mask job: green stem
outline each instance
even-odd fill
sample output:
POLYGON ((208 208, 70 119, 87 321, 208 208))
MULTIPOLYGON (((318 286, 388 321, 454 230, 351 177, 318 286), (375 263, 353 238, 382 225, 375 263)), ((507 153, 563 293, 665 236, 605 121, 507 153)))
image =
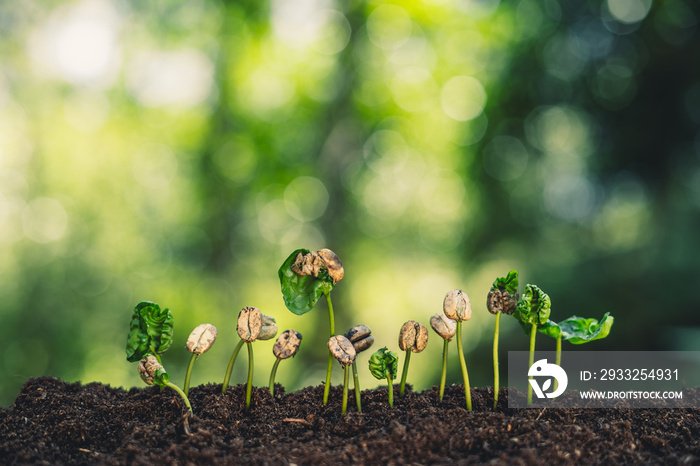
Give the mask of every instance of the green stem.
POLYGON ((186 395, 190 394, 189 393, 189 390, 190 378, 192 370, 194 363, 198 356, 196 353, 193 353, 190 360, 186 373, 184 385, 183 390, 186 395))
POLYGON ((406 356, 404 362, 400 384, 399 396, 402 397, 404 396, 405 384, 407 377, 411 354, 411 350, 406 350, 406 356))
MULTIPOLYGON (((532 367, 534 363, 534 356, 535 342, 537 330, 537 325, 536 323, 532 325, 530 340, 530 345, 529 362, 528 367, 532 367)), ((528 381, 527 403, 528 405, 532 403, 532 386, 528 381)), ((529 376, 528 379, 532 379, 532 376, 529 376)))
POLYGON ((232 373, 233 368, 238 354, 242 347, 244 342, 245 341, 241 339, 235 348, 228 364, 226 372, 222 386, 222 393, 226 392, 232 373))
POLYGON ((444 394, 445 385, 446 381, 447 363, 448 350, 449 340, 445 338, 443 348, 442 367, 442 371, 439 392, 439 400, 442 402, 444 394))
POLYGON ((247 412, 250 408, 252 392, 253 370, 253 351, 251 342, 246 342, 248 353, 248 365, 249 363, 248 372, 248 377, 246 387, 246 410, 247 412))
POLYGON ((456 322, 457 328, 456 336, 457 338, 457 348, 464 381, 465 392, 466 406, 468 411, 472 411, 471 400, 471 396, 469 380, 465 359, 463 351, 461 333, 461 327, 462 321, 456 322))
POLYGON ((499 362, 498 353, 499 331, 499 324, 501 312, 500 311, 496 313, 495 330, 494 330, 493 353, 494 379, 494 410, 496 410, 498 401, 499 391, 499 362))
POLYGON ((274 364, 273 365, 269 381, 269 389, 272 396, 274 397, 274 383, 277 369, 281 360, 280 358, 276 358, 276 360, 274 364))
MULTIPOLYGON (((331 383, 331 376, 333 361, 334 358, 332 354, 329 349, 329 355, 327 369, 327 373, 326 380, 324 388, 323 403, 325 406, 328 402, 329 394, 331 383)), ((332 302, 330 297, 330 293, 326 293, 326 297, 329 314, 330 337, 335 336, 335 331, 334 316, 332 302)))
POLYGON ((384 374, 386 374, 386 378, 388 383, 388 398, 390 407, 393 408, 393 380, 391 379, 391 375, 388 371, 384 374))
POLYGON ((350 366, 344 366, 344 380, 342 400, 342 405, 341 414, 345 414, 347 410, 348 392, 348 388, 349 374, 350 366))
POLYGON ((176 385, 170 382, 165 382, 165 386, 166 386, 172 389, 177 392, 184 401, 185 404, 190 412, 192 412, 192 408, 189 400, 186 394, 176 385))
MULTIPOLYGON (((556 344, 556 351, 555 364, 559 366, 561 366, 561 348, 562 338, 561 334, 557 337, 556 344)), ((557 379, 554 380, 553 388, 555 391, 558 387, 558 383, 557 379)))
POLYGON ((354 389, 356 401, 357 408, 358 412, 362 412, 361 405, 361 392, 359 382, 359 378, 356 363, 357 362, 353 361, 352 366, 354 389))

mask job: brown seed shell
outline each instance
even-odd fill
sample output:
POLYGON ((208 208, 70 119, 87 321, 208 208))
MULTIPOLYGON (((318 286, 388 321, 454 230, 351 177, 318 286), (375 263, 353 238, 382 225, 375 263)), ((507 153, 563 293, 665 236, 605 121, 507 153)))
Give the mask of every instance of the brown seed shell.
POLYGON ((200 355, 209 350, 214 343, 217 337, 217 328, 211 324, 204 323, 197 326, 190 334, 186 343, 187 350, 195 354, 200 355))
POLYGON ((357 325, 348 330, 345 335, 352 343, 355 350, 357 354, 368 349, 372 346, 375 340, 373 336, 371 336, 371 330, 368 326, 362 325, 357 325))
POLYGON ((412 320, 410 320, 404 323, 400 331, 399 338, 399 348, 403 351, 409 350, 415 353, 418 353, 424 350, 427 344, 428 338, 428 332, 426 327, 422 324, 412 320))
POLYGON ((356 352, 351 342, 344 335, 335 335, 329 339, 328 346, 331 353, 338 361, 341 365, 345 367, 353 363, 356 357, 356 352))
POLYGON ((344 271, 342 263, 336 254, 330 249, 325 248, 317 251, 318 256, 322 259, 323 263, 327 270, 334 283, 336 283, 342 280, 344 276, 344 271))
POLYGON ((154 381, 157 370, 164 370, 163 366, 159 363, 156 357, 150 354, 140 360, 137 368, 140 376, 143 381, 148 385, 154 385, 154 381))
POLYGON ((276 323, 275 317, 262 314, 262 322, 260 334, 256 339, 264 341, 274 338, 278 332, 278 327, 276 323))
POLYGON ((430 320, 430 324, 433 330, 445 340, 451 341, 452 337, 456 334, 456 324, 454 320, 448 318, 444 313, 433 315, 430 320))
POLYGON ((262 313, 257 307, 244 307, 239 313, 237 325, 237 333, 241 339, 247 342, 252 342, 256 340, 260 334, 262 327, 262 313))
POLYGON ((286 359, 295 356, 300 346, 302 339, 302 334, 292 329, 288 329, 281 333, 277 339, 273 347, 273 354, 280 359, 286 359))
POLYGON ((444 299, 443 305, 443 309, 446 316, 451 319, 458 322, 467 321, 471 318, 472 312, 471 303, 467 294, 460 289, 456 289, 447 293, 444 299))

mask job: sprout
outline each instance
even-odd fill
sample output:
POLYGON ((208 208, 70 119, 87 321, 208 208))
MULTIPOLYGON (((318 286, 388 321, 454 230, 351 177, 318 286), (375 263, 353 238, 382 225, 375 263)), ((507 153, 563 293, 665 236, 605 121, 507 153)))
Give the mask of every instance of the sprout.
POLYGON ((447 366, 448 346, 449 343, 456 332, 456 323, 447 317, 444 313, 439 313, 431 317, 430 322, 431 326, 436 333, 442 337, 444 341, 443 348, 442 371, 439 392, 439 401, 443 400, 446 377, 447 366))
POLYGON ((462 346, 461 327, 462 322, 470 319, 472 312, 470 300, 467 294, 460 289, 456 289, 447 293, 443 302, 443 310, 446 316, 456 322, 456 330, 457 346, 461 369, 463 374, 466 404, 467 409, 471 412, 471 394, 468 373, 462 346))
POLYGON ((262 321, 260 334, 258 335, 257 340, 266 341, 271 339, 275 337, 278 332, 278 328, 276 323, 276 319, 272 316, 262 314, 262 321))
POLYGON ((518 272, 512 269, 505 277, 496 279, 492 285, 487 297, 487 310, 496 316, 493 345, 494 386, 494 411, 497 407, 499 390, 499 361, 498 354, 499 324, 501 312, 512 316, 517 306, 518 272))
POLYGON ((389 404, 393 409, 393 380, 396 378, 398 369, 398 357, 396 353, 387 349, 385 346, 374 353, 369 360, 369 367, 370 371, 375 378, 379 380, 385 379, 388 384, 388 396, 389 404))
MULTIPOLYGON (((244 307, 239 314, 237 324, 237 332, 242 342, 245 342, 248 350, 248 375, 246 387, 246 412, 250 409, 252 393, 253 365, 254 363, 252 344, 260 335, 262 328, 262 314, 258 308, 254 307, 244 307)), ((238 347, 231 358, 235 361, 235 355, 237 355, 238 347)), ((227 376, 230 377, 230 374, 227 370, 227 376)))
POLYGON ((410 359, 412 352, 418 353, 423 351, 427 345, 428 337, 427 329, 423 324, 410 320, 403 324, 399 334, 399 347, 406 355, 402 372, 399 395, 403 397, 410 359))
MULTIPOLYGON (((344 270, 341 262, 337 255, 329 249, 324 249, 314 252, 304 249, 297 249, 287 258, 278 271, 283 296, 286 307, 295 314, 302 315, 310 311, 323 294, 326 298, 329 315, 330 336, 335 335, 335 329, 333 309, 330 293, 333 288, 344 277, 344 270)), ((322 403, 327 404, 329 395, 333 356, 329 353, 326 378, 322 403)))
POLYGON ((345 414, 347 410, 348 386, 349 372, 349 368, 356 358, 356 352, 351 342, 345 336, 339 335, 335 335, 330 338, 328 342, 328 347, 331 354, 344 368, 344 378, 342 402, 341 414, 345 414))
POLYGON ((164 369, 162 365, 153 354, 149 354, 141 359, 138 365, 138 372, 144 382, 148 385, 157 385, 161 387, 169 387, 178 393, 184 402, 189 411, 192 412, 192 408, 189 400, 186 394, 178 387, 169 381, 169 375, 164 369))
MULTIPOLYGON (((535 341, 538 327, 544 326, 547 322, 551 311, 551 301, 548 295, 535 285, 527 284, 520 300, 517 305, 514 316, 519 322, 524 331, 530 335, 530 345, 529 368, 533 365, 534 361, 535 341)), ((527 398, 528 404, 532 404, 532 386, 529 384, 527 398)))
POLYGON ((274 397, 274 384, 277 368, 281 360, 295 356, 300 346, 302 338, 301 333, 291 329, 290 329, 283 332, 276 341, 273 347, 273 354, 275 355, 276 359, 271 372, 269 383, 269 389, 272 396, 274 397))
POLYGON ((172 344, 173 326, 174 320, 170 309, 161 310, 157 303, 144 301, 137 304, 132 315, 126 348, 127 358, 129 362, 139 361, 147 355, 152 353, 160 363, 160 354, 164 353, 172 344))
MULTIPOLYGON (((351 342, 357 354, 371 347, 374 342, 374 338, 371 334, 371 329, 364 325, 357 325, 348 330, 345 335, 351 342)), ((354 360, 352 367, 355 395, 358 412, 362 412, 361 405, 361 392, 359 384, 359 379, 356 362, 354 360)))
MULTIPOLYGON (((275 318, 261 313, 261 327, 260 332, 256 339, 265 341, 275 337, 278 330, 275 318)), ((236 346, 229 361, 222 386, 222 393, 225 393, 229 384, 233 369, 237 356, 246 340, 241 339, 236 346)))
POLYGON ((192 353, 186 374, 183 388, 184 394, 189 395, 189 387, 191 372, 195 361, 200 355, 209 350, 216 340, 217 335, 217 331, 216 327, 208 323, 204 323, 197 326, 190 334, 186 343, 186 349, 192 353))

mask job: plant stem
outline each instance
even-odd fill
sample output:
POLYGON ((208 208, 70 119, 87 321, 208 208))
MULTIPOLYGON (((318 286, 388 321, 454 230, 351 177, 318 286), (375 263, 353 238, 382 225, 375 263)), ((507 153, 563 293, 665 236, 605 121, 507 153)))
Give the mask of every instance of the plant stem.
MULTIPOLYGON (((530 344, 529 363, 528 367, 532 367, 534 363, 534 356, 535 342, 537 330, 537 325, 536 323, 532 325, 530 340, 530 344)), ((532 403, 532 386, 528 381, 527 403, 528 405, 532 403)), ((532 376, 529 376, 528 379, 532 379, 532 376)))
POLYGON ((232 374, 233 367, 235 363, 238 354, 243 345, 244 341, 241 339, 235 348, 233 353, 228 364, 226 372, 222 386, 222 393, 225 393, 229 384, 230 379, 232 374))
POLYGON ((465 391, 466 405, 468 411, 472 411, 471 400, 471 396, 469 380, 465 359, 463 351, 461 333, 461 327, 462 321, 456 322, 457 330, 456 334, 457 340, 457 346, 459 357, 461 367, 463 375, 465 391))
POLYGON ((496 410, 498 401, 499 389, 499 363, 498 352, 499 330, 499 324, 501 312, 499 310, 496 314, 495 328, 494 332, 493 353, 494 377, 494 410, 496 410))
POLYGON ((393 381, 389 372, 385 372, 388 384, 388 398, 390 407, 393 408, 393 381))
POLYGON ((190 412, 192 412, 192 408, 189 400, 186 394, 176 385, 170 382, 165 382, 165 386, 166 386, 172 389, 177 392, 184 401, 185 404, 190 412))
POLYGON ((342 405, 341 414, 345 414, 347 410, 348 392, 348 388, 349 374, 350 366, 344 366, 344 380, 342 400, 342 405))
POLYGON ((359 382, 359 378, 357 370, 356 362, 353 360, 352 367, 354 387, 357 409, 358 412, 362 412, 361 405, 361 394, 359 382))
POLYGON ((198 356, 196 353, 193 353, 190 360, 186 373, 185 380, 183 388, 184 393, 187 395, 189 394, 189 390, 190 378, 192 370, 194 363, 198 356))
POLYGON ((274 397, 274 382, 278 366, 281 360, 280 358, 276 358, 276 360, 274 364, 273 365, 270 377, 269 384, 269 389, 272 396, 274 397))
POLYGON ((248 372, 248 377, 246 387, 246 411, 248 411, 250 407, 251 401, 252 391, 253 369, 253 351, 251 342, 246 342, 248 353, 248 365, 249 363, 248 372))
MULTIPOLYGON (((333 361, 334 358, 332 354, 329 349, 329 356, 327 368, 327 373, 326 380, 324 388, 323 403, 325 406, 328 402, 329 394, 331 382, 331 376, 333 361)), ((329 314, 330 337, 334 337, 335 331, 334 316, 332 302, 330 297, 330 293, 326 293, 326 297, 329 314)))
MULTIPOLYGON (((561 348, 562 338, 561 334, 557 337, 556 344, 556 351, 555 364, 559 366, 561 366, 561 348)), ((553 388, 555 391, 558 387, 558 382, 556 378, 555 378, 553 386, 553 388)))
POLYGON ((406 350, 406 356, 404 362, 400 384, 399 396, 402 397, 404 396, 405 384, 407 377, 411 354, 411 350, 406 350))
POLYGON ((444 341, 443 347, 442 370, 439 392, 439 399, 442 403, 443 398, 446 380, 447 364, 448 348, 449 342, 447 338, 444 341))

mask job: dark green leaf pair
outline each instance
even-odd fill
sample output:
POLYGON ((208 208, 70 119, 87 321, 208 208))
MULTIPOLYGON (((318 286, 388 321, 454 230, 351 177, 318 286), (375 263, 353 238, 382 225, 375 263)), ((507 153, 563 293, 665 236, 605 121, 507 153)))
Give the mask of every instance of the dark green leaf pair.
POLYGON ((166 351, 172 345, 173 329, 173 324, 174 320, 171 311, 168 309, 161 310, 159 306, 152 302, 145 301, 137 304, 132 315, 126 348, 127 360, 131 362, 136 362, 140 360, 148 354, 160 354, 166 351))
POLYGON ((593 318, 585 318, 574 316, 568 318, 558 323, 548 320, 542 327, 538 328, 539 331, 551 337, 568 341, 574 344, 581 344, 607 337, 614 322, 614 318, 608 311, 600 321, 593 318))
POLYGON ((521 325, 526 334, 530 334, 533 325, 541 326, 547 324, 551 311, 551 301, 548 295, 535 285, 527 284, 520 300, 517 305, 515 314, 514 315, 521 325))
POLYGON ((386 379, 388 374, 393 381, 397 377, 398 369, 398 357, 396 353, 387 349, 385 346, 374 353, 369 360, 369 367, 370 371, 375 378, 379 380, 386 379))
POLYGON ((311 252, 306 249, 296 249, 284 262, 278 272, 285 305, 292 312, 297 315, 302 315, 310 311, 324 294, 328 294, 334 287, 333 279, 329 276, 328 272, 324 270, 316 278, 312 275, 299 275, 291 269, 300 253, 305 255, 311 252))

